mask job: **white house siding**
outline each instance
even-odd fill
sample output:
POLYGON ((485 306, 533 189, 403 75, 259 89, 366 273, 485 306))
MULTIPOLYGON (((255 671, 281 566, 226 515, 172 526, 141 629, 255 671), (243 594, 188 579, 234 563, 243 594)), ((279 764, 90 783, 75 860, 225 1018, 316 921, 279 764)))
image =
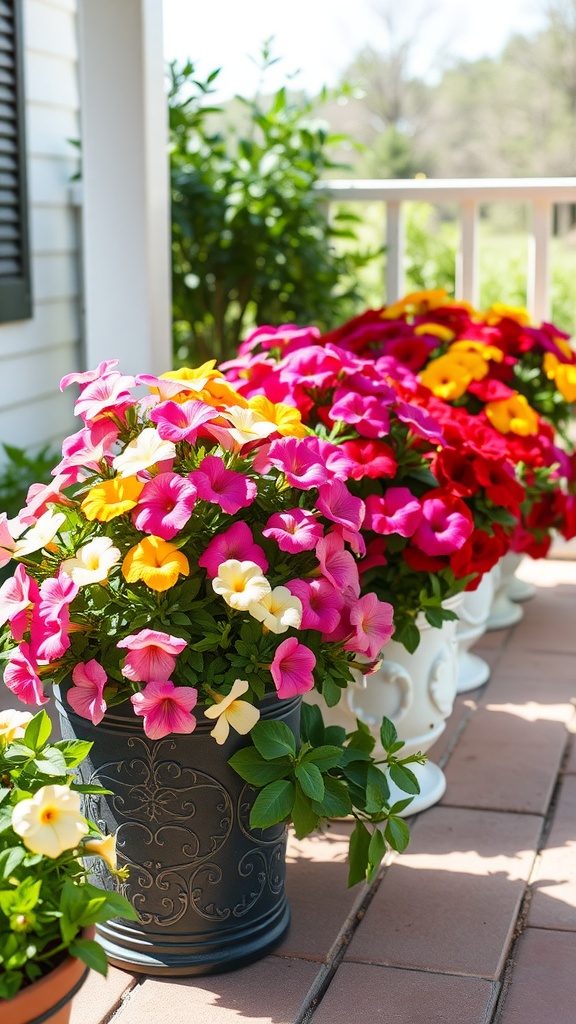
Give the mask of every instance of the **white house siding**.
POLYGON ((77 0, 24 0, 25 83, 33 311, 32 320, 0 324, 0 441, 25 448, 59 440, 73 429, 72 394, 59 392, 60 377, 79 366, 80 325, 79 250, 74 209, 70 201, 70 178, 78 166, 74 148, 66 140, 80 137, 78 75, 77 0))

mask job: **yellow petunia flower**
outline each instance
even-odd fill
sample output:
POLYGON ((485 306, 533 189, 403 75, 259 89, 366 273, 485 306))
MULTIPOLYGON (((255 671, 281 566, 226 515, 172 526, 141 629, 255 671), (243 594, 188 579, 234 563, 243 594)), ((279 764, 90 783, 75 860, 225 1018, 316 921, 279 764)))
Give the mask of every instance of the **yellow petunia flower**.
POLYGON ((136 505, 144 485, 134 477, 116 477, 105 481, 91 488, 81 505, 82 510, 87 519, 91 521, 96 520, 103 522, 107 522, 133 509, 136 505))
POLYGON ((502 362, 504 358, 504 354, 500 348, 477 341, 465 339, 460 339, 452 344, 449 349, 449 353, 458 352, 462 352, 480 355, 485 361, 502 362))
POLYGON ((103 859, 113 873, 117 873, 117 862, 116 839, 115 834, 109 834, 102 837, 94 837, 86 840, 83 846, 83 853, 89 853, 98 856, 103 859))
POLYGON ((485 407, 485 413, 491 424, 502 434, 513 433, 523 436, 530 436, 538 433, 538 415, 529 405, 525 397, 519 393, 515 393, 506 399, 487 403, 485 407))
POLYGON ((249 399, 248 404, 251 409, 258 413, 267 421, 275 424, 277 432, 284 436, 290 436, 300 438, 306 436, 309 432, 302 422, 300 411, 293 407, 280 403, 275 404, 263 395, 256 395, 249 399))
POLYGON ((260 711, 247 701, 238 700, 238 697, 247 692, 249 685, 246 680, 236 679, 230 692, 226 697, 215 695, 217 703, 206 709, 204 713, 210 719, 217 719, 215 727, 210 734, 221 746, 228 737, 231 727, 242 736, 248 734, 260 718, 260 711))
POLYGON ((382 319, 395 319, 405 314, 420 315, 436 308, 451 304, 446 292, 443 288, 434 290, 424 290, 408 294, 382 311, 382 319))
POLYGON ((479 314, 489 325, 497 325, 502 318, 512 319, 522 326, 528 326, 531 322, 531 318, 526 308, 509 306, 502 303, 495 303, 486 311, 479 314))
POLYGON ((127 582, 132 583, 142 581, 152 590, 159 592, 165 591, 176 585, 179 575, 188 576, 190 571, 188 561, 185 555, 172 544, 160 538, 153 536, 148 536, 129 550, 122 564, 122 571, 127 582))
POLYGON ((454 331, 441 324, 431 322, 417 325, 414 329, 414 334, 419 336, 424 335, 430 335, 436 337, 442 341, 451 341, 454 337, 454 331))
POLYGON ((432 361, 419 375, 419 381, 436 396, 448 401, 455 400, 465 393, 473 378, 469 368, 465 366, 463 360, 457 360, 447 355, 432 361))
POLYGON ((556 356, 552 353, 547 352, 544 357, 543 366, 544 371, 549 380, 553 380, 558 390, 564 399, 570 403, 576 401, 576 366, 568 363, 561 363, 556 356))

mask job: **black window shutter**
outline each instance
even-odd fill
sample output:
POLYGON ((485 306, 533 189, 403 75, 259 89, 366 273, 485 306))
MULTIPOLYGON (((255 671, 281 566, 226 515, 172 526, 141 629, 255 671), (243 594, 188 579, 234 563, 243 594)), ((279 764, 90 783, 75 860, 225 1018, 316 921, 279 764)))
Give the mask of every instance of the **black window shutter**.
POLYGON ((22 0, 0 0, 0 322, 28 319, 32 314, 28 233, 24 114, 22 22, 22 0))

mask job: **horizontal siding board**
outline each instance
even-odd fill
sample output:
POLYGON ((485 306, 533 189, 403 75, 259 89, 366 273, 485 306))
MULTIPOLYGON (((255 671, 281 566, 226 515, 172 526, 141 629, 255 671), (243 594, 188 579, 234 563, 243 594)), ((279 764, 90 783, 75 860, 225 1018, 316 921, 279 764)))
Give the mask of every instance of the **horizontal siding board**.
MULTIPOLYGON (((6 397, 4 405, 6 409, 18 407, 21 403, 31 403, 37 399, 59 394, 60 379, 70 371, 73 354, 66 345, 40 352, 18 355, 2 363, 2 374, 6 397)), ((28 411, 32 414, 32 408, 29 404, 28 411)), ((76 390, 73 400, 78 395, 76 390)))
POLYGON ((34 284, 34 295, 36 300, 76 298, 79 290, 79 268, 76 254, 55 255, 33 255, 32 264, 32 277, 34 284))
POLYGON ((32 205, 70 205, 70 181, 76 170, 76 162, 72 159, 57 157, 31 157, 28 164, 30 201, 32 205))
POLYGON ((79 103, 78 81, 76 64, 61 57, 32 52, 28 52, 26 62, 26 88, 28 101, 67 107, 78 107, 79 103))
MULTIPOLYGON (((3 373, 4 363, 16 356, 21 356, 27 353, 38 354, 57 345, 66 346, 70 353, 70 365, 72 369, 77 368, 80 330, 80 317, 78 303, 67 299, 35 302, 34 309, 34 319, 7 326, 0 325, 0 372, 3 373)), ((0 392, 3 401, 4 393, 0 392)))
POLYGON ((43 207, 37 206, 32 208, 31 213, 30 228, 32 247, 35 254, 40 255, 59 253, 70 253, 77 250, 77 240, 76 215, 72 209, 61 207, 43 207))
POLYGON ((71 61, 76 62, 78 58, 78 49, 76 29, 76 20, 73 12, 45 3, 40 0, 27 0, 24 7, 25 36, 27 49, 55 56, 64 57, 71 61))
POLYGON ((69 109, 43 106, 29 103, 27 109, 27 127, 28 151, 30 156, 59 156, 68 159, 77 155, 67 140, 79 138, 80 134, 79 112, 71 105, 69 109))
POLYGON ((25 402, 18 407, 0 410, 0 441, 19 447, 33 447, 52 442, 58 445, 64 437, 75 430, 77 425, 72 413, 72 401, 70 396, 56 392, 38 399, 32 403, 25 402))

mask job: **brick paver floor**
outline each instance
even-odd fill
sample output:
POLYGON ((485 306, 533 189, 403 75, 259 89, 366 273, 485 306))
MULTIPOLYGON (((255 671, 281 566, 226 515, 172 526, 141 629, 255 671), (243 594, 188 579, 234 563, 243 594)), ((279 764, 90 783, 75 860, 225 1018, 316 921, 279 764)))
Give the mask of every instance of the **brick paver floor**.
POLYGON ((370 888, 346 890, 346 836, 351 825, 336 822, 329 835, 290 844, 289 884, 293 921, 288 937, 272 956, 237 972, 202 978, 147 978, 112 969, 106 982, 93 974, 75 1001, 71 1024, 146 1024, 163 1020, 170 1024, 406 1024, 575 1024, 576 1015, 576 750, 573 734, 573 699, 576 694, 576 560, 525 561, 519 574, 537 584, 537 595, 525 605, 525 618, 513 629, 487 634, 476 648, 493 666, 488 686, 462 696, 432 756, 446 769, 448 788, 442 803, 412 820, 412 839, 407 854, 387 865, 370 888))

